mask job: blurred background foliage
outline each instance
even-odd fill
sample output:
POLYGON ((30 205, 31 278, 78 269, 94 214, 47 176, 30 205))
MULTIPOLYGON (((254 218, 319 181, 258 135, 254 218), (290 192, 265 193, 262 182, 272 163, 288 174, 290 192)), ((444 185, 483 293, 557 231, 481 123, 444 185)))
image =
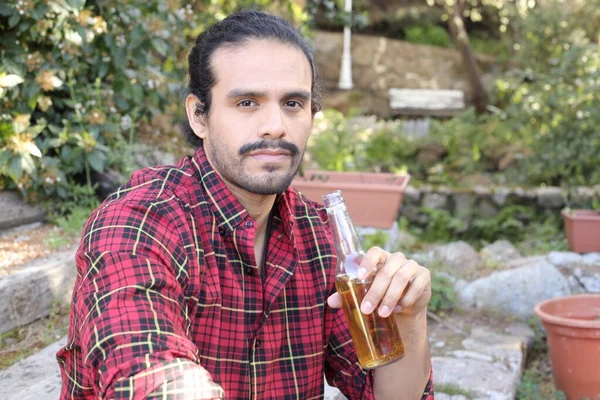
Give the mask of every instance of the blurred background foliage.
MULTIPOLYGON (((356 32, 400 39, 433 46, 454 47, 447 25, 452 3, 447 0, 421 1, 356 0, 353 14, 343 12, 343 0, 258 0, 146 1, 20 0, 0 6, 0 188, 17 188, 31 201, 50 199, 52 204, 82 203, 93 196, 97 175, 111 169, 126 178, 134 168, 135 145, 143 139, 156 144, 166 143, 165 135, 177 135, 177 123, 183 117, 182 90, 186 83, 187 51, 199 31, 237 9, 251 7, 270 11, 288 18, 309 37, 313 29, 340 30, 344 23, 352 23, 356 32)), ((334 170, 409 171, 416 181, 459 185, 482 184, 524 185, 600 185, 600 61, 599 52, 600 0, 463 0, 462 17, 473 49, 494 53, 505 72, 494 83, 486 113, 469 110, 451 119, 433 121, 428 135, 415 135, 405 131, 402 121, 327 110, 318 116, 307 154, 307 166, 334 170)))
POLYGON ((175 130, 182 111, 179 106, 182 90, 186 84, 187 52, 195 37, 208 25, 241 8, 252 7, 278 13, 300 25, 306 20, 303 9, 291 1, 208 0, 191 3, 178 0, 152 1, 19 0, 11 3, 0 3, 0 158, 0 188, 17 188, 31 201, 50 199, 79 202, 93 193, 94 173, 104 173, 109 167, 126 174, 131 172, 132 146, 143 130, 159 135, 161 130, 175 130))

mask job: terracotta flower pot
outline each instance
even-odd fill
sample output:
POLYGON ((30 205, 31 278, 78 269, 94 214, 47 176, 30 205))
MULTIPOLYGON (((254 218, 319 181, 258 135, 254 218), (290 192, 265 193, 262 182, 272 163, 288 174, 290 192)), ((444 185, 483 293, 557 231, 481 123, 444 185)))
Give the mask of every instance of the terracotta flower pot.
POLYGON ((563 210, 562 214, 564 222, 565 232, 568 240, 569 246, 572 251, 580 253, 595 252, 600 252, 600 212, 592 210, 573 210, 569 211, 563 210))
POLYGON ((546 330, 556 387, 564 392, 569 400, 580 400, 586 398, 590 400, 600 400, 600 294, 583 294, 555 298, 544 301, 536 305, 534 309, 535 314, 540 318, 546 330))
POLYGON ((302 177, 297 176, 292 183, 293 187, 313 201, 322 203, 321 195, 337 190, 341 190, 354 225, 382 228, 391 228, 398 217, 399 212, 405 190, 410 180, 410 175, 397 175, 389 173, 336 172, 329 171, 305 171, 302 177))

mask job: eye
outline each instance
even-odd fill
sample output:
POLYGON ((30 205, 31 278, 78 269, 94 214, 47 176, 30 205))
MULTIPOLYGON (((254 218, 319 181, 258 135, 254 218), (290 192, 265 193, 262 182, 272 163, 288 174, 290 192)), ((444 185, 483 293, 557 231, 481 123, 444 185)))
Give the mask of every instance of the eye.
POLYGON ((301 102, 294 100, 290 100, 285 102, 285 106, 287 107, 294 108, 304 108, 303 102, 302 104, 301 102))
POLYGON ((238 106, 245 107, 250 107, 255 106, 258 104, 252 100, 243 100, 238 103, 238 106))

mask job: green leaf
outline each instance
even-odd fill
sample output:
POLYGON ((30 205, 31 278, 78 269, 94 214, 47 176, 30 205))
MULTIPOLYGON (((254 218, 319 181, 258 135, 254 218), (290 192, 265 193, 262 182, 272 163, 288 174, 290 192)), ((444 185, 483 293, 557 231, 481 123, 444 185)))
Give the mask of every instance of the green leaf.
POLYGON ((87 155, 87 160, 92 168, 96 171, 100 173, 104 171, 105 165, 107 159, 105 155, 105 154, 100 151, 96 150, 95 150, 88 154, 87 155))
POLYGON ((107 74, 109 70, 110 66, 111 65, 107 62, 100 62, 97 76, 100 78, 104 78, 107 74))
POLYGON ((23 144, 23 148, 28 152, 28 154, 38 157, 38 158, 42 156, 40 149, 32 142, 28 142, 23 144))
POLYGON ((39 96, 35 95, 30 97, 29 98, 27 103, 30 110, 34 110, 36 108, 37 104, 38 97, 39 96))
POLYGON ((113 63, 117 69, 124 68, 126 65, 127 52, 125 48, 118 47, 112 52, 113 58, 113 63))
POLYGON ((7 16, 11 15, 14 11, 15 10, 11 7, 5 2, 0 2, 0 15, 7 16))
POLYGON ((13 13, 9 19, 8 23, 8 27, 11 28, 15 27, 19 22, 21 18, 20 14, 16 12, 14 13, 13 13))
POLYGON ((71 7, 77 11, 82 11, 85 5, 86 1, 87 0, 67 0, 67 2, 71 7))
POLYGON ((9 88, 11 88, 15 86, 24 82, 23 78, 17 75, 13 74, 11 74, 0 77, 0 87, 9 88))
POLYGON ((32 174, 36 169, 35 163, 30 154, 25 154, 21 156, 21 162, 22 170, 28 173, 28 174, 32 174))
POLYGON ((151 38, 151 43, 154 49, 162 56, 166 56, 168 52, 169 48, 169 45, 163 40, 159 38, 153 38, 152 40, 151 38))
POLYGON ((8 169, 8 173, 11 178, 16 182, 20 180, 23 171, 22 167, 21 156, 14 156, 11 160, 8 169))

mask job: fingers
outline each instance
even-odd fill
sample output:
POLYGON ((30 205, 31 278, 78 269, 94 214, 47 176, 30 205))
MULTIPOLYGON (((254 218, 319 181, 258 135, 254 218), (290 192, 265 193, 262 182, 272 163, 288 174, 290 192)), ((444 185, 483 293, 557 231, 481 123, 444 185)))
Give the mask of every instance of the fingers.
POLYGON ((373 312, 377 306, 379 308, 378 312, 380 316, 385 317, 389 316, 393 311, 410 281, 415 277, 420 267, 414 260, 407 261, 404 255, 398 252, 390 256, 388 260, 377 273, 369 290, 365 296, 361 306, 361 311, 366 314, 373 312))
POLYGON ((408 287, 398 303, 397 307, 394 311, 399 312, 403 311, 407 314, 415 314, 428 304, 431 298, 431 278, 429 270, 423 267, 419 267, 419 270, 408 286, 408 287))
MULTIPOLYGON (((376 272, 377 268, 387 263, 387 257, 391 255, 384 250, 378 247, 374 247, 368 250, 368 251, 362 259, 360 265, 357 275, 358 279, 364 280, 369 276, 376 272)), ((393 256, 399 256, 398 261, 402 261, 400 265, 403 265, 406 261, 406 259, 402 253, 394 253, 393 256)))
POLYGON ((341 308, 342 306, 342 299, 340 294, 336 292, 337 293, 335 293, 328 297, 327 302, 330 307, 335 308, 341 308))

